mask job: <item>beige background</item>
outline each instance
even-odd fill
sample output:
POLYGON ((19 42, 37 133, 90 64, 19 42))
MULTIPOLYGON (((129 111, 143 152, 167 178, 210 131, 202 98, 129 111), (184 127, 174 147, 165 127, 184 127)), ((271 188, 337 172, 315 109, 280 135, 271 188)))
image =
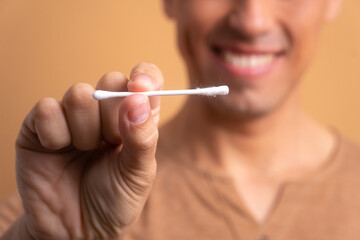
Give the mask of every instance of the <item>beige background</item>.
MULTIPOLYGON (((1 112, 0 125, 0 199, 15 190, 14 157, 14 142, 22 120, 39 98, 51 96, 60 99, 68 87, 77 82, 87 82, 94 85, 104 72, 116 70, 128 74, 133 66, 141 61, 156 63, 163 71, 166 80, 165 89, 186 88, 186 72, 176 49, 173 24, 162 15, 161 0, 107 0, 103 1, 87 0, 70 1, 40 0, 0 0, 0 108, 1 112)), ((346 0, 342 14, 338 20, 325 28, 318 55, 303 84, 303 101, 308 111, 325 124, 335 126, 352 139, 360 142, 360 92, 360 0, 346 0)), ((170 118, 185 100, 181 97, 172 97, 162 101, 162 122, 170 118)))

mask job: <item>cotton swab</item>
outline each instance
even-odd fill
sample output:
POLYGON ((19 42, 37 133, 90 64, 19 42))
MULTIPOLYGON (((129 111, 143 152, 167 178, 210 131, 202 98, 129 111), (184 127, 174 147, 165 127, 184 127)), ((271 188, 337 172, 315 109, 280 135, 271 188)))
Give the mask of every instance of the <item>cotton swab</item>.
POLYGON ((182 90, 166 90, 158 91, 136 92, 114 92, 108 91, 98 90, 93 93, 93 97, 98 100, 102 100, 110 98, 121 97, 126 97, 135 94, 142 94, 148 96, 163 96, 184 95, 203 95, 207 96, 226 95, 230 92, 228 86, 224 85, 224 86, 201 88, 182 90))

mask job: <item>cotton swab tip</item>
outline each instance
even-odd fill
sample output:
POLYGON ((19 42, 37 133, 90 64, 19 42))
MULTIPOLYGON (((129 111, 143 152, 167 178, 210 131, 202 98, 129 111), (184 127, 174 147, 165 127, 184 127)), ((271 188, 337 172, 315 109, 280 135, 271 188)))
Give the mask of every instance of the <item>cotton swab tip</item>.
POLYGON ((98 100, 102 100, 113 97, 111 95, 112 92, 108 91, 98 90, 96 91, 94 91, 93 96, 94 99, 98 100))
POLYGON ((225 85, 223 86, 214 87, 204 88, 200 88, 198 89, 202 91, 202 95, 210 96, 221 95, 225 95, 229 94, 229 87, 225 85))
POLYGON ((94 94, 92 94, 94 99, 100 100, 102 93, 101 95, 101 90, 97 90, 92 93, 94 94))

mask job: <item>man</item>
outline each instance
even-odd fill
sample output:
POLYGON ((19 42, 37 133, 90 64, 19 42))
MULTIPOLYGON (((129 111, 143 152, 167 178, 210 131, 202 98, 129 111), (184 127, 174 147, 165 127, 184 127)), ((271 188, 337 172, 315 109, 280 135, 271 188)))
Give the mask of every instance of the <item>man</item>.
MULTIPOLYGON (((54 99, 41 99, 26 118, 17 141, 17 179, 22 202, 25 210, 3 235, 2 239, 268 239, 360 239, 360 224, 358 215, 360 195, 356 189, 360 182, 360 150, 332 130, 326 129, 307 116, 300 107, 297 86, 315 50, 317 37, 324 23, 335 18, 340 7, 340 0, 292 0, 164 0, 166 14, 177 22, 179 47, 188 67, 189 79, 191 87, 221 85, 226 84, 230 89, 230 95, 213 98, 190 97, 180 113, 170 122, 161 128, 159 141, 157 127, 160 99, 136 95, 125 98, 98 102, 92 99, 93 87, 86 84, 78 84, 70 88, 60 102, 54 99)), ((145 91, 161 89, 163 80, 160 70, 152 64, 142 63, 134 68, 128 80, 123 74, 114 72, 105 75, 95 88, 116 91, 145 91)))

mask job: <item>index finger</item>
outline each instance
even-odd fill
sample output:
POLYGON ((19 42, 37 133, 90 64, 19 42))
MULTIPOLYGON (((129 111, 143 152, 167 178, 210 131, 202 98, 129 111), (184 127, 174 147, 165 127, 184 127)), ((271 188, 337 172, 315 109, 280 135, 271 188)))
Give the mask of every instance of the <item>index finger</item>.
MULTIPOLYGON (((151 91, 162 90, 164 81, 163 76, 160 70, 156 65, 148 63, 141 63, 136 66, 132 70, 130 75, 130 79, 127 85, 129 91, 134 92, 151 91)), ((159 119, 160 105, 160 96, 150 97, 150 103, 152 111, 153 118, 157 123, 159 119)))

